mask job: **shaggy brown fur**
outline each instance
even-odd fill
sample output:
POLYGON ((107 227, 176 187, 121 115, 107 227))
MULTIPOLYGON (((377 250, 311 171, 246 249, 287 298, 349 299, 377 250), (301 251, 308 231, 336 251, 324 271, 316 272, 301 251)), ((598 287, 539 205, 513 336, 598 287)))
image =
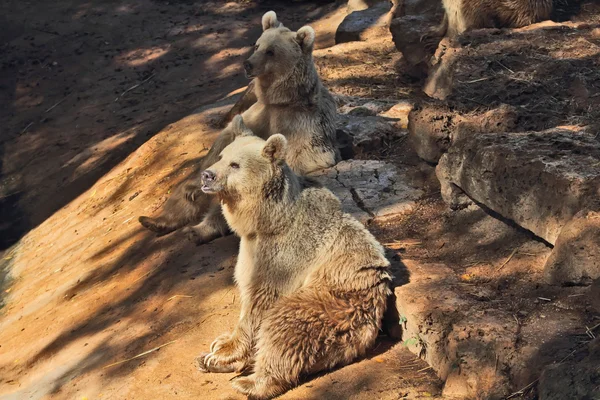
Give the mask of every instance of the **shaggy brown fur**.
POLYGON ((440 38, 445 36, 454 37, 468 30, 486 28, 514 28, 521 27, 545 20, 550 19, 555 3, 562 0, 442 0, 445 11, 442 24, 421 39, 429 46, 436 46, 440 38))
MULTIPOLYGON (((317 74, 312 55, 315 37, 314 29, 306 26, 293 33, 279 22, 274 12, 270 11, 263 16, 262 23, 264 32, 258 40, 254 53, 244 64, 248 77, 255 78, 241 100, 231 112, 241 112, 247 125, 259 136, 265 139, 274 133, 281 133, 288 139, 290 149, 286 160, 295 173, 302 174, 334 165, 340 158, 335 142, 337 110, 332 96, 322 84, 317 74)), ((139 221, 145 227, 160 234, 166 234, 192 223, 196 223, 204 216, 202 223, 185 229, 188 238, 197 244, 206 243, 227 232, 227 227, 221 215, 218 204, 212 203, 208 212, 205 197, 198 189, 197 178, 177 189, 165 205, 161 215, 156 218, 140 217, 139 221)), ((217 139, 200 166, 201 171, 216 162, 220 152, 234 140, 229 125, 217 139)))
POLYGON ((238 138, 221 152, 221 159, 205 172, 203 190, 222 199, 224 215, 229 225, 241 238, 240 249, 235 272, 235 280, 241 295, 242 311, 235 331, 220 336, 212 343, 209 353, 200 355, 197 359, 199 369, 205 372, 229 372, 251 369, 251 375, 237 377, 233 382, 235 388, 246 395, 259 399, 271 398, 297 385, 304 376, 345 364, 364 354, 374 342, 381 327, 391 280, 388 261, 380 244, 356 219, 342 212, 340 202, 328 189, 304 182, 285 164, 287 141, 283 135, 272 135, 266 142, 244 127, 241 116, 232 120, 238 138), (236 193, 235 207, 231 207, 223 200, 230 197, 236 193))

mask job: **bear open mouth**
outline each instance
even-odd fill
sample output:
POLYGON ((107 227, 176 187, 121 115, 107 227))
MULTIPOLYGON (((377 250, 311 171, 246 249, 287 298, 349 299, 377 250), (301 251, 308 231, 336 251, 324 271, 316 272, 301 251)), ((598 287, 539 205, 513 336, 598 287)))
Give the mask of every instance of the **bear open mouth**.
POLYGON ((253 79, 257 76, 252 73, 247 71, 245 71, 245 74, 246 78, 251 79, 253 79))
POLYGON ((213 194, 219 191, 213 186, 208 184, 203 184, 201 188, 202 191, 207 194, 213 194))

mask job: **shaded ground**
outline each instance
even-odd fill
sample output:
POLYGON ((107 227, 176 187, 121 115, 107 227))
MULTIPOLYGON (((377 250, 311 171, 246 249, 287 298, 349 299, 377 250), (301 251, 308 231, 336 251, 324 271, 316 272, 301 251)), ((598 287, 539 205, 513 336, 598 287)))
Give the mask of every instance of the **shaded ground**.
MULTIPOLYGON (((168 196, 173 186, 186 176, 213 140, 215 115, 227 108, 210 106, 193 113, 201 104, 211 104, 247 83, 241 72, 241 62, 260 33, 260 18, 267 9, 275 9, 287 25, 295 29, 311 20, 319 33, 318 46, 332 45, 335 28, 346 11, 338 4, 229 2, 141 2, 117 3, 100 1, 82 4, 67 2, 37 3, 37 12, 17 2, 3 3, 4 21, 2 63, 1 158, 2 271, 10 271, 11 282, 4 280, 1 297, 6 303, 0 323, 0 397, 8 399, 73 398, 241 398, 229 386, 230 375, 201 375, 193 366, 194 355, 206 349, 215 336, 234 327, 240 309, 231 277, 238 243, 233 236, 196 249, 176 234, 159 239, 139 228, 137 215, 154 213, 168 196), (157 347, 161 348, 137 359, 120 362, 157 347)), ((397 398, 399 394, 415 398, 435 396, 441 388, 431 369, 403 346, 381 342, 366 361, 316 379, 289 394, 287 398, 371 398, 373 392, 381 398, 397 398)))
MULTIPOLYGON (((117 2, 99 0, 94 2, 46 1, 29 2, 7 1, 0 5, 2 31, 0 35, 0 124, 3 128, 0 138, 0 250, 6 249, 26 233, 93 185, 97 180, 134 150, 170 123, 179 120, 201 105, 210 103, 247 83, 241 65, 261 31, 260 20, 263 13, 271 9, 284 14, 285 24, 295 29, 317 19, 335 18, 336 4, 295 2, 287 6, 276 2, 174 1, 137 0, 117 2)), ((317 44, 322 46, 333 39, 332 32, 324 32, 317 44)))

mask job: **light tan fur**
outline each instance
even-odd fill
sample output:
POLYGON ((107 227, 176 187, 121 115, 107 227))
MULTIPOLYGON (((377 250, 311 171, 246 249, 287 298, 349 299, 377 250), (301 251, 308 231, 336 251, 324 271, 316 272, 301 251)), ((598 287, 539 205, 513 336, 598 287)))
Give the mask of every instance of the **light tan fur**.
POLYGON ((232 122, 237 138, 220 153, 221 159, 206 171, 203 189, 219 198, 228 224, 241 238, 240 249, 235 271, 235 280, 241 294, 241 315, 237 326, 231 334, 225 334, 214 341, 208 354, 203 354, 197 358, 199 369, 208 372, 229 372, 249 368, 252 374, 234 379, 233 386, 246 395, 260 399, 271 398, 295 386, 306 375, 348 363, 360 356, 374 343, 381 325, 391 280, 388 261, 381 246, 362 224, 341 210, 340 201, 327 189, 298 177, 285 163, 289 143, 283 135, 273 135, 266 141, 251 134, 238 115, 232 122))
POLYGON ((553 10, 553 2, 559 0, 443 0, 444 14, 442 23, 421 39, 430 47, 435 47, 440 38, 446 36, 453 38, 469 30, 485 28, 514 28, 521 27, 545 20, 550 18, 553 10))
MULTIPOLYGON (((304 174, 334 165, 340 158, 335 142, 337 110, 332 96, 322 84, 317 74, 312 55, 315 37, 315 31, 307 25, 296 32, 291 31, 279 22, 275 13, 270 10, 262 18, 263 33, 256 43, 254 54, 243 64, 249 77, 254 78, 252 88, 254 96, 250 93, 246 97, 251 101, 256 95, 256 102, 241 114, 247 126, 258 136, 264 139, 277 132, 283 134, 288 141, 287 164, 298 174, 304 174)), ((207 213, 204 196, 198 193, 199 184, 188 184, 188 188, 179 189, 167 203, 161 217, 155 218, 141 217, 140 222, 149 229, 164 234, 179 228, 206 214, 204 220, 198 225, 186 228, 185 232, 191 240, 198 244, 208 242, 223 234, 224 220, 219 217, 219 210, 212 210, 207 213), (190 196, 190 189, 196 195, 190 196)), ((219 154, 233 139, 231 122, 221 133, 202 163, 202 170, 216 162, 219 154)), ((213 209, 219 205, 212 204, 213 209)))

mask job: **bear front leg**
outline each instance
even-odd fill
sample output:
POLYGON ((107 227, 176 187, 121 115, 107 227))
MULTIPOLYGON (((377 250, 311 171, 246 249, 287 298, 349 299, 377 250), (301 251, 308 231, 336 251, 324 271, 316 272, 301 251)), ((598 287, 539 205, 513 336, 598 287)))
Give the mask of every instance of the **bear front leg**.
POLYGON ((182 231, 193 244, 199 245, 208 243, 222 236, 226 236, 231 232, 222 213, 221 206, 218 202, 213 201, 206 215, 200 224, 193 226, 184 228, 182 231))
POLYGON ((260 290, 249 296, 242 295, 242 309, 239 322, 233 333, 223 334, 213 341, 210 347, 210 353, 205 353, 196 358, 198 369, 203 372, 229 372, 240 371, 253 362, 254 350, 258 332, 265 313, 274 303, 278 297, 274 291, 270 290, 260 290))
POLYGON ((441 24, 438 26, 429 30, 428 32, 421 36, 420 40, 424 45, 427 52, 433 53, 437 48, 441 39, 445 36, 448 30, 449 23, 447 14, 445 11, 441 24))
POLYGON ((154 218, 145 216, 139 217, 139 221, 145 228, 158 234, 158 236, 162 236, 181 228, 190 223, 197 223, 206 211, 211 201, 210 197, 202 192, 200 183, 191 180, 179 186, 167 201, 160 216, 154 218))

